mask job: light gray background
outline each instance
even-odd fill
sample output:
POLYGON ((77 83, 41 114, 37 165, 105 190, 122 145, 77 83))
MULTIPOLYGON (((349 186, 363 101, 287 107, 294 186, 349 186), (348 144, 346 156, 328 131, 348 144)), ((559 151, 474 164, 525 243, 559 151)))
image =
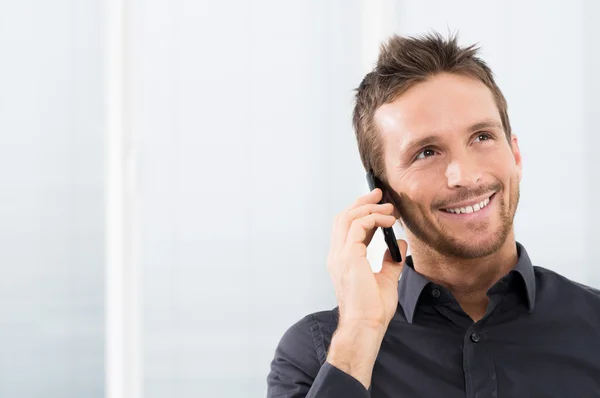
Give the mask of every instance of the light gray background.
MULTIPOLYGON (((524 160, 521 202, 516 221, 517 239, 525 244, 535 264, 556 270, 577 281, 600 287, 598 264, 600 216, 598 133, 600 52, 597 3, 591 0, 518 2, 353 0, 253 1, 131 0, 135 126, 140 135, 141 252, 143 397, 216 397, 265 396, 268 366, 282 332, 304 315, 336 306, 325 264, 333 216, 367 191, 350 121, 353 91, 367 71, 373 35, 424 33, 429 30, 459 30, 462 44, 479 43, 507 98, 513 130, 519 137, 524 160), (369 11, 374 3, 387 13, 374 21, 369 11), (387 24, 373 33, 384 19, 387 24)), ((0 214, 0 265, 0 397, 99 397, 104 395, 104 216, 105 96, 104 1, 0 2, 0 133, 0 179, 3 204, 0 214)), ((372 259, 383 253, 383 242, 376 239, 369 248, 372 259)))
POLYGON ((102 0, 79 1, 73 0, 42 1, 25 0, 0 2, 0 211, 0 397, 27 398, 102 397, 104 393, 104 172, 104 30, 102 0))

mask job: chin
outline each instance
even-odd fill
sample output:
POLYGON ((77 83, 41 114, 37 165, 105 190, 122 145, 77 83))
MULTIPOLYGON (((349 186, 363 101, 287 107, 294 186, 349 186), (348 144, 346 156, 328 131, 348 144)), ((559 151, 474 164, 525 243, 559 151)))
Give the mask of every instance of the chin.
POLYGON ((466 258, 479 258, 488 256, 498 251, 502 246, 504 242, 497 239, 495 240, 488 240, 477 242, 464 242, 456 246, 456 250, 462 254, 461 257, 466 258))
POLYGON ((443 247, 441 251, 451 255, 454 257, 467 258, 471 259, 484 257, 492 254, 501 249, 505 242, 508 234, 501 229, 495 232, 488 232, 467 234, 468 238, 463 237, 459 238, 455 235, 446 239, 442 245, 443 247))

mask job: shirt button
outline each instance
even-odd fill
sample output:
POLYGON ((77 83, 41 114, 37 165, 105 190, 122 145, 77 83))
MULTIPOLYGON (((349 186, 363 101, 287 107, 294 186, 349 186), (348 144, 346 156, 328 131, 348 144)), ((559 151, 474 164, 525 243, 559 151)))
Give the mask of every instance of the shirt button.
POLYGON ((439 289, 435 288, 436 289, 433 289, 431 293, 434 298, 439 298, 441 294, 439 289))
POLYGON ((474 343, 478 343, 480 340, 480 335, 477 333, 475 332, 471 334, 470 338, 474 343))

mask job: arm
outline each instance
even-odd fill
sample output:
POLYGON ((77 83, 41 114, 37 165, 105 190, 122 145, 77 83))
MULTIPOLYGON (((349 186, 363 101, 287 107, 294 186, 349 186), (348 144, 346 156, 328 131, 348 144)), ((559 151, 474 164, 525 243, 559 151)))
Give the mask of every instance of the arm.
MULTIPOLYGON (((322 363, 325 353, 321 333, 315 320, 310 317, 306 317, 288 329, 278 344, 267 380, 268 385, 267 398, 366 398, 370 396, 364 385, 354 377, 329 362, 329 356, 326 362, 322 363)), ((342 345, 351 343, 344 338, 345 334, 337 331, 333 338, 330 348, 330 356, 334 354, 332 361, 337 363, 338 359, 346 358, 345 351, 342 345)), ((357 354, 363 350, 354 350, 357 354)))
MULTIPOLYGON (((398 263, 393 260, 389 250, 385 252, 381 270, 377 274, 373 272, 366 257, 367 247, 377 227, 391 228, 396 221, 392 204, 379 204, 383 193, 378 187, 358 200, 334 219, 331 246, 327 261, 328 270, 332 278, 338 301, 339 315, 339 325, 332 339, 329 355, 314 365, 314 360, 299 360, 323 345, 313 344, 310 350, 301 333, 288 333, 279 345, 269 378, 269 388, 268 397, 355 398, 368 398, 374 364, 386 330, 398 304, 398 281, 404 262, 398 263), (307 366, 312 361, 312 367, 307 366)), ((407 245, 405 241, 398 240, 403 260, 406 256, 407 245)))
POLYGON ((366 391, 370 386, 372 374, 375 362, 384 336, 385 330, 357 325, 338 328, 333 336, 330 349, 327 358, 327 362, 354 378, 362 384, 366 391))

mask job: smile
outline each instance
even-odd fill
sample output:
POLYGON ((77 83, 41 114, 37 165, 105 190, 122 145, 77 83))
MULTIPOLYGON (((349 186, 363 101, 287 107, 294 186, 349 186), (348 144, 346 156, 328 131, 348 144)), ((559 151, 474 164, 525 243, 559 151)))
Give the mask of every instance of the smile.
POLYGON ((478 202, 475 202, 464 206, 452 208, 440 209, 441 210, 448 213, 461 214, 474 213, 480 211, 484 208, 490 203, 490 199, 495 195, 493 194, 478 202))

